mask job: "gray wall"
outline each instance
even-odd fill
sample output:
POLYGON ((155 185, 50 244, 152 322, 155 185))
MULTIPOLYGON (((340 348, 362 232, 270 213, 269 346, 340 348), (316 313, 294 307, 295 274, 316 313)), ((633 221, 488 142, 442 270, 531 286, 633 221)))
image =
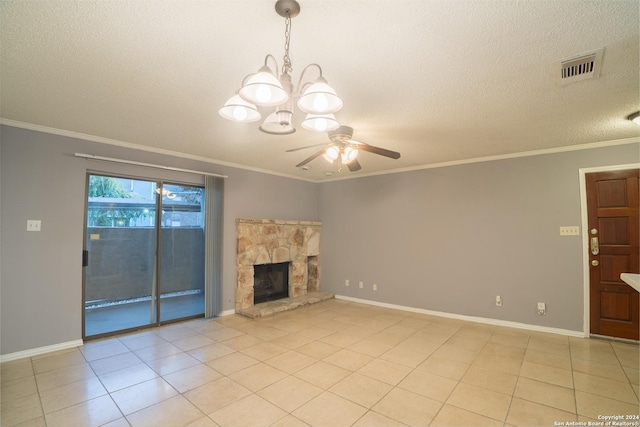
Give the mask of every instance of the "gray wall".
POLYGON ((79 152, 230 175, 225 184, 222 310, 233 310, 235 287, 236 218, 268 218, 323 221, 321 290, 354 297, 407 306, 582 331, 583 307, 582 248, 579 237, 559 237, 558 226, 581 225, 578 168, 638 162, 640 155, 638 144, 459 166, 316 184, 277 176, 0 125, 0 254, 0 355, 81 339, 82 279, 81 259, 86 170, 201 185, 202 176, 80 159, 72 155, 79 152), (42 219, 42 232, 26 232, 26 219, 42 219), (535 302, 546 301, 549 313, 543 317, 535 315, 535 302), (494 299, 498 293, 504 298, 503 308, 494 307, 494 299), (365 281, 365 289, 357 289, 358 280, 365 281), (374 282, 380 286, 376 293, 370 289, 374 282), (352 286, 344 287, 344 279, 350 279, 352 286))
POLYGON ((559 237, 559 226, 581 225, 579 168, 635 163, 640 160, 639 145, 632 144, 619 146, 431 169, 322 184, 320 195, 320 218, 323 223, 322 262, 322 289, 335 294, 436 311, 497 319, 578 331, 583 331, 583 273, 581 236, 559 237), (547 302, 547 315, 537 315, 536 302, 547 302), (495 307, 495 295, 503 296, 503 307, 495 307), (359 280, 365 283, 363 290, 358 288, 359 280), (350 287, 345 287, 345 279, 350 279, 350 287), (371 290, 374 283, 378 285, 378 291, 371 290))
POLYGON ((87 170, 202 185, 204 179, 197 175, 81 159, 73 156, 73 152, 79 152, 229 175, 225 181, 222 310, 234 309, 235 279, 235 218, 266 218, 318 220, 318 184, 185 159, 0 125, 1 238, 0 283, 0 355, 81 339, 82 306, 82 275, 81 258, 85 201, 85 183, 87 170), (41 219, 42 232, 26 232, 26 219, 41 219))

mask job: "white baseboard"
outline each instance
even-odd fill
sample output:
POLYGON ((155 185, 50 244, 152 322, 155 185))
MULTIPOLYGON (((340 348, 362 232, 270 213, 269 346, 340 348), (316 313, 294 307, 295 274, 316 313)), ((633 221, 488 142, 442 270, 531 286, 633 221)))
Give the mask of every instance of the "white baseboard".
POLYGON ((36 356, 47 353, 66 349, 78 347, 83 345, 83 340, 76 340, 32 349, 11 353, 4 355, 0 355, 0 363, 36 356))
POLYGON ((228 310, 224 310, 219 313, 218 316, 221 317, 230 315, 235 314, 235 310, 234 309, 230 309, 228 310))
POLYGON ((339 295, 336 294, 334 298, 358 303, 382 307, 429 315, 479 323, 535 331, 539 332, 550 333, 574 337, 585 338, 586 336, 584 332, 522 323, 482 317, 472 316, 443 312, 435 311, 380 302, 339 295))

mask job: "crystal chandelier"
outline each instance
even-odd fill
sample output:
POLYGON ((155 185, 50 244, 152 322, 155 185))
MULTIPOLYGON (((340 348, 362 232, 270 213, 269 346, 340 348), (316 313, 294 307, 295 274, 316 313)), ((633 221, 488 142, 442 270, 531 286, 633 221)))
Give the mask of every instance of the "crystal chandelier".
POLYGON ((294 104, 307 115, 302 123, 302 127, 309 130, 321 132, 337 129, 339 125, 333 113, 342 109, 343 103, 322 75, 322 68, 316 63, 308 65, 303 69, 296 88, 293 86, 291 77, 292 67, 289 51, 291 28, 291 19, 299 14, 300 6, 296 0, 278 0, 275 5, 276 12, 285 19, 285 40, 282 72, 279 79, 267 63, 272 60, 277 71, 278 65, 274 57, 269 54, 265 57, 264 65, 255 73, 247 75, 243 80, 241 88, 225 104, 219 111, 220 115, 226 119, 237 122, 253 122, 262 119, 257 107, 274 107, 273 112, 267 116, 259 129, 265 133, 282 135, 296 132, 292 122, 294 104), (313 82, 309 81, 303 83, 304 74, 312 67, 318 68, 319 75, 313 82))

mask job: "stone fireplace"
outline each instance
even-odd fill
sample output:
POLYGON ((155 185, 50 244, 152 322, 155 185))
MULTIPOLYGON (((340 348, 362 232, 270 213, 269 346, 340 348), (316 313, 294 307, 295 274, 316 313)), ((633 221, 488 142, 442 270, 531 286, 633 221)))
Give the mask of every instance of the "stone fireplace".
POLYGON ((275 220, 260 219, 237 219, 237 225, 236 290, 235 309, 238 314, 253 307, 255 294, 254 285, 255 266, 261 266, 267 264, 275 264, 288 263, 288 297, 300 297, 319 290, 320 280, 320 268, 319 264, 321 223, 309 221, 275 220))

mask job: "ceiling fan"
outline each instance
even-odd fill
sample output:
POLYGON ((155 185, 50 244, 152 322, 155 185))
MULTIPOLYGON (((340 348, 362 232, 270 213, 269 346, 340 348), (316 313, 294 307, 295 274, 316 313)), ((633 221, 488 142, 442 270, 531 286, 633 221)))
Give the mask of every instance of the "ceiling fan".
POLYGON ((346 164, 350 171, 353 172, 360 170, 361 166, 356 157, 357 157, 360 150, 369 152, 394 159, 400 159, 400 153, 361 142, 352 139, 353 133, 353 128, 346 126, 340 126, 335 130, 327 132, 331 142, 328 144, 318 144, 287 150, 287 153, 323 145, 327 145, 304 160, 296 165, 296 167, 307 169, 307 164, 318 157, 323 156, 330 164, 337 160, 339 165, 338 171, 341 172, 341 166, 346 164))

